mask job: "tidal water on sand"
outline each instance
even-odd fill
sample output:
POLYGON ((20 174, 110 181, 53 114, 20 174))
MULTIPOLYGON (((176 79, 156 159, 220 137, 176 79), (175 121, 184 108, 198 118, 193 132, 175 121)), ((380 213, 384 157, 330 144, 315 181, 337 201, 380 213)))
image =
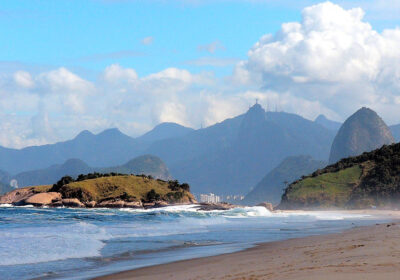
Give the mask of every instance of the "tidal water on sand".
POLYGON ((367 225, 384 220, 370 215, 335 212, 302 212, 272 213, 262 207, 237 208, 225 211, 197 211, 193 205, 176 206, 147 210, 123 209, 85 209, 14 207, 3 204, 0 208, 0 279, 88 279, 97 276, 135 268, 197 257, 216 255, 241 250, 262 242, 281 240, 297 237, 341 231, 356 226, 367 225))

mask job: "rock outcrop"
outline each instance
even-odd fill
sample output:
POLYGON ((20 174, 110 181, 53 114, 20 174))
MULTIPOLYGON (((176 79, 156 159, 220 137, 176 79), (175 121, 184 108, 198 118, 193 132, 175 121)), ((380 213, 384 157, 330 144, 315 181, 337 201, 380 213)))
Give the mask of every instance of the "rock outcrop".
POLYGON ((0 197, 0 204, 6 204, 23 205, 25 200, 34 195, 33 188, 25 188, 21 189, 17 189, 6 194, 0 197))
POLYGON ((371 109, 363 107, 347 119, 340 128, 334 140, 332 145, 329 159, 329 163, 334 163, 343 158, 360 155, 364 152, 368 152, 381 147, 386 144, 393 144, 395 141, 389 128, 379 116, 371 109))
POLYGON ((228 203, 200 203, 197 209, 198 210, 203 211, 222 210, 229 210, 235 208, 243 208, 243 206, 235 205, 228 203))
POLYGON ((267 202, 262 202, 264 203, 259 203, 257 206, 265 207, 267 210, 272 211, 274 210, 274 208, 272 204, 267 202))
POLYGON ((55 202, 57 202, 61 201, 61 194, 57 192, 47 192, 45 193, 38 193, 31 196, 27 198, 24 202, 26 204, 31 204, 35 206, 40 206, 49 205, 55 202))
POLYGON ((190 192, 190 186, 187 184, 181 184, 177 181, 170 181, 156 180, 144 175, 138 176, 133 175, 107 174, 93 174, 83 175, 75 180, 69 176, 64 177, 52 186, 42 186, 21 188, 8 193, 0 197, 0 204, 27 205, 57 207, 84 207, 91 208, 95 207, 118 208, 144 208, 163 207, 176 204, 187 204, 198 203, 190 192))
POLYGON ((62 199, 62 204, 67 207, 84 207, 85 205, 80 201, 76 198, 72 198, 68 199, 62 199))

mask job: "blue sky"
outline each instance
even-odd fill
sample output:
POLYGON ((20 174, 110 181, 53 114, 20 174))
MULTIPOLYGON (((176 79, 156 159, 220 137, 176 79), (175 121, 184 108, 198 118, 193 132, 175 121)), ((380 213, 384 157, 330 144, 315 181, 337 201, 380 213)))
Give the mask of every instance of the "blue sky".
MULTIPOLYGON (((230 73, 232 64, 235 59, 245 59, 248 50, 262 35, 278 31, 282 23, 301 20, 301 8, 319 1, 127 1, 86 1, 82 0, 62 1, 13 0, 0 2, 0 35, 3 39, 0 45, 1 60, 6 61, 16 61, 28 64, 68 67, 77 71, 100 71, 113 62, 126 67, 132 67, 142 76, 170 67, 182 67, 195 72, 213 69, 218 75, 230 73), (203 57, 219 59, 226 67, 215 67, 196 64, 196 60, 203 57), (220 47, 213 53, 198 49, 203 46, 217 41, 220 47), (145 45, 141 41, 147 37, 153 37, 153 43, 145 45)), ((399 19, 383 20, 367 13, 367 17, 377 30, 393 26, 399 23, 399 19)), ((356 6, 359 4, 350 2, 346 6, 356 6)))
POLYGON ((21 0, 5 0, 0 3, 0 146, 21 147, 54 142, 72 138, 82 130, 88 129, 96 133, 111 127, 117 127, 129 135, 137 136, 166 121, 196 128, 211 125, 244 112, 257 98, 264 107, 268 104, 287 112, 298 114, 312 120, 320 114, 341 122, 363 105, 376 110, 388 124, 400 123, 400 0, 341 0, 330 2, 307 0, 170 0, 59 0, 55 1, 21 0))

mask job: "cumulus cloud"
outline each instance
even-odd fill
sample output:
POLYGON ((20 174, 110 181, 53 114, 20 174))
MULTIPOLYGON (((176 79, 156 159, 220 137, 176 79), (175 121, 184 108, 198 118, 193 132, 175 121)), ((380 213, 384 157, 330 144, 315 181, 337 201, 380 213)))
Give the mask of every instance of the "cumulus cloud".
POLYGON ((34 82, 29 72, 23 71, 18 71, 13 74, 14 79, 15 83, 19 86, 23 88, 30 88, 34 87, 34 82))
POLYGON ((123 81, 133 82, 137 80, 138 76, 135 70, 134 69, 124 68, 122 67, 118 64, 113 64, 105 68, 103 73, 103 77, 106 82, 111 83, 117 83, 123 81))
MULTIPOLYGON (((227 61, 234 64, 233 76, 218 78, 211 72, 194 73, 184 69, 172 67, 141 77, 135 69, 112 64, 105 68, 96 79, 90 81, 63 67, 50 70, 32 71, 23 68, 0 72, 0 145, 11 147, 48 143, 71 138, 85 128, 97 132, 110 127, 117 127, 127 134, 140 135, 161 122, 173 122, 192 127, 208 126, 244 112, 257 100, 270 110, 288 111, 312 119, 321 113, 333 119, 343 120, 361 106, 373 107, 388 123, 400 123, 400 34, 400 29, 389 29, 378 33, 364 18, 364 11, 358 8, 346 9, 329 2, 304 8, 300 22, 285 23, 277 33, 264 35, 249 51, 247 59, 239 62, 227 61)), ((222 47, 217 43, 202 46, 199 50, 213 53, 222 47)), ((216 63, 222 66, 226 63, 207 58, 191 63, 201 65, 216 63)))
MULTIPOLYGON (((236 82, 249 85, 255 85, 279 92, 287 92, 294 96, 312 101, 317 100, 323 105, 336 111, 338 115, 345 116, 359 107, 365 105, 378 108, 384 104, 389 105, 395 100, 400 93, 400 29, 385 30, 380 33, 374 30, 371 25, 363 20, 364 16, 363 10, 359 8, 345 9, 330 2, 326 2, 305 8, 302 12, 302 22, 292 22, 283 24, 280 30, 274 35, 268 34, 263 36, 248 52, 248 59, 237 64, 234 74, 234 78, 236 82)), ((400 115, 390 115, 380 112, 391 121, 400 120, 400 115)))

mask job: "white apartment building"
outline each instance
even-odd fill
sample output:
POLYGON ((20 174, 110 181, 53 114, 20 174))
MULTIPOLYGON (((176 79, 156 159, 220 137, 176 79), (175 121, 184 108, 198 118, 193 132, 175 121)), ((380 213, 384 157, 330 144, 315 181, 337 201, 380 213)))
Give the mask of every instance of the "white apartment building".
POLYGON ((208 194, 200 194, 200 202, 211 203, 219 203, 221 200, 220 196, 218 196, 212 193, 208 194))

